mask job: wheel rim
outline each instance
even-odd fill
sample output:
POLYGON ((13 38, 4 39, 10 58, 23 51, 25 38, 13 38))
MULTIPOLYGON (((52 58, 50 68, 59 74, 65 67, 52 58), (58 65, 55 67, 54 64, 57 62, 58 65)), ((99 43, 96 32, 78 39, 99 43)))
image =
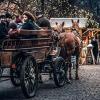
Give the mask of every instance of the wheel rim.
POLYGON ((12 69, 12 75, 14 83, 15 85, 16 83, 16 87, 18 85, 19 86, 20 85, 20 81, 18 73, 16 70, 17 69, 12 69))
POLYGON ((16 59, 15 62, 13 62, 16 66, 16 68, 15 69, 11 68, 10 71, 12 84, 16 86, 20 86, 20 78, 19 80, 20 76, 20 70, 22 62, 22 58, 21 57, 17 57, 17 61, 16 59))
POLYGON ((66 69, 65 63, 63 59, 59 58, 59 60, 55 63, 54 72, 54 78, 55 84, 59 87, 63 86, 65 83, 66 76, 66 72, 65 67, 66 69))
POLYGON ((60 62, 62 63, 59 65, 59 68, 57 74, 57 79, 61 86, 62 85, 63 85, 65 81, 65 66, 64 62, 60 62))
POLYGON ((27 92, 29 96, 33 96, 35 92, 35 90, 34 92, 35 88, 36 82, 35 83, 36 77, 34 64, 32 60, 28 59, 26 63, 25 69, 24 80, 25 85, 26 89, 27 92))

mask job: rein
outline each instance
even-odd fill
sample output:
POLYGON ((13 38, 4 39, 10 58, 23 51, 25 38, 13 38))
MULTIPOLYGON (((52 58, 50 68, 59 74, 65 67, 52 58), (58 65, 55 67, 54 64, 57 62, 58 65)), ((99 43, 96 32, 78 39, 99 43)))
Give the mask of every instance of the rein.
POLYGON ((73 32, 75 36, 79 37, 79 38, 82 42, 82 38, 79 33, 76 29, 73 29, 72 33, 73 32))

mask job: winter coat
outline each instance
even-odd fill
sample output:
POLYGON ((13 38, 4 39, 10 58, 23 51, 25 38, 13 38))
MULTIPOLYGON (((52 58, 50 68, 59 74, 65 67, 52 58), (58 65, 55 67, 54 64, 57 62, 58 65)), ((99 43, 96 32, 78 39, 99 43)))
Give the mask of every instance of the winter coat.
POLYGON ((0 25, 0 39, 6 38, 4 37, 7 35, 8 31, 6 25, 6 23, 1 22, 0 25))
POLYGON ((42 16, 43 17, 38 18, 36 22, 39 26, 40 27, 48 27, 48 29, 51 29, 51 27, 50 23, 48 19, 42 16))
POLYGON ((39 30, 40 29, 38 25, 34 22, 33 22, 30 20, 26 21, 22 26, 21 29, 34 30, 39 30))

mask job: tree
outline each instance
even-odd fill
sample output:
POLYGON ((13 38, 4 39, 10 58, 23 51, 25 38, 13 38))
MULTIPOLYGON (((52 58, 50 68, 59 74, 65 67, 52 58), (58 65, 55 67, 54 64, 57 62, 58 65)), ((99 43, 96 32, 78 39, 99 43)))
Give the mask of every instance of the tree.
POLYGON ((0 0, 0 3, 4 1, 5 0, 0 0))
POLYGON ((3 1, 4 5, 3 3, 4 7, 6 3, 7 4, 9 4, 6 9, 8 9, 6 10, 14 13, 15 12, 10 10, 12 9, 10 8, 14 3, 15 7, 14 10, 16 10, 15 13, 18 12, 18 13, 22 13, 27 10, 27 11, 31 11, 32 13, 36 10, 37 4, 37 0, 5 0, 3 1))

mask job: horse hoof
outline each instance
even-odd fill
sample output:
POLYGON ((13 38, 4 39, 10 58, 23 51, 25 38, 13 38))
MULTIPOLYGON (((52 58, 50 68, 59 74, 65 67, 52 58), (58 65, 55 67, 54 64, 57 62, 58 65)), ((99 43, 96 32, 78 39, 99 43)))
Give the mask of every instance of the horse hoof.
POLYGON ((71 77, 68 78, 71 80, 73 80, 73 78, 71 77))
POLYGON ((49 76, 49 80, 52 80, 54 78, 50 77, 49 76))
POLYGON ((66 81, 67 84, 71 84, 71 82, 69 79, 67 80, 66 81))
POLYGON ((79 80, 79 77, 74 78, 77 80, 79 80))
POLYGON ((43 81, 41 80, 37 81, 41 84, 43 84, 43 81))
POLYGON ((71 84, 71 81, 69 80, 66 81, 67 84, 71 84))

